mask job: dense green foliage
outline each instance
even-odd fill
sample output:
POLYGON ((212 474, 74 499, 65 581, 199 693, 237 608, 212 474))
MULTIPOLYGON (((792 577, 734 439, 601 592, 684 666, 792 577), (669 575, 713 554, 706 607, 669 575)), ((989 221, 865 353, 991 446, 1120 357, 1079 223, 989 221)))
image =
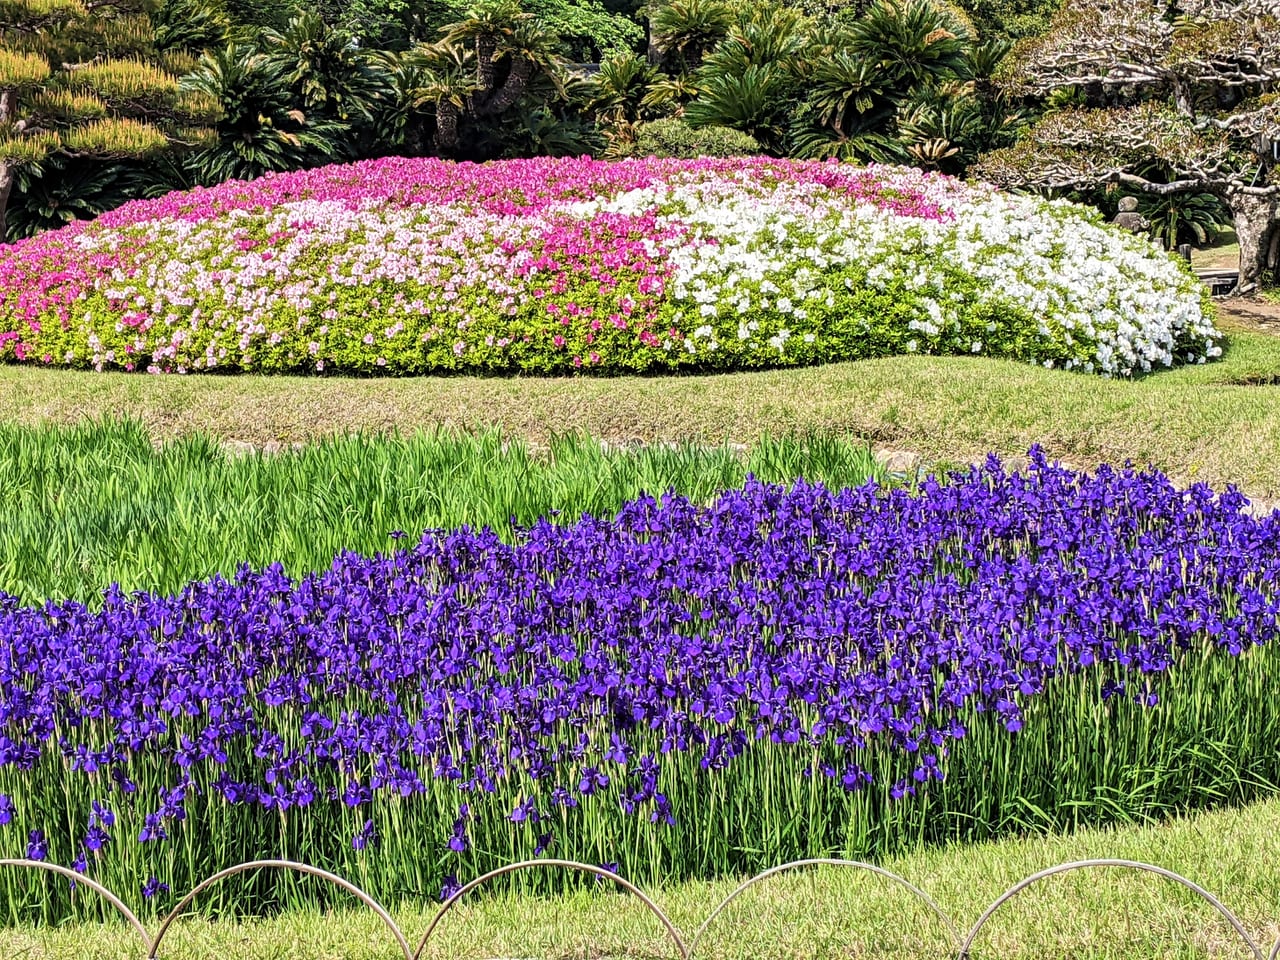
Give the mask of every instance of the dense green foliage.
MULTIPOLYGON (((58 181, 77 179, 64 170, 65 162, 79 158, 108 159, 147 158, 200 142, 208 133, 202 125, 216 114, 217 101, 179 88, 178 76, 190 68, 194 34, 169 31, 149 17, 155 8, 146 0, 108 0, 90 5, 79 0, 7 0, 0 8, 0 243, 7 239, 6 212, 15 185, 29 186, 51 170, 58 181)), ((91 171, 60 198, 51 198, 43 183, 31 192, 35 215, 17 217, 25 232, 96 213, 108 206, 113 192, 137 196, 141 187, 121 191, 122 182, 110 169, 91 171)))
POLYGON ((1053 15, 1061 4, 1061 0, 965 0, 965 7, 970 14, 974 24, 983 37, 1003 37, 1018 39, 1039 34, 1046 30, 1053 15))
POLYGON ((845 4, 833 12, 809 14, 804 7, 775 0, 759 4, 730 3, 725 0, 674 0, 656 10, 650 27, 660 75, 635 79, 648 87, 647 103, 674 106, 692 126, 725 126, 751 134, 770 154, 790 156, 909 162, 928 168, 959 172, 978 151, 1010 140, 1022 116, 985 82, 1008 48, 1004 40, 981 37, 963 9, 940 0, 845 4))
MULTIPOLYGON (((978 153, 1010 142, 1023 116, 986 81, 1007 50, 1004 37, 1026 34, 1046 0, 967 0, 848 0, 844 2, 668 0, 646 5, 630 0, 327 0, 307 5, 294 0, 110 0, 96 16, 96 43, 122 62, 155 61, 165 72, 141 79, 172 88, 164 96, 218 116, 213 141, 175 133, 168 141, 126 129, 128 145, 55 143, 35 122, 10 157, 14 236, 25 236, 165 191, 341 161, 397 155, 483 160, 504 157, 590 155, 719 156, 761 151, 780 156, 896 161, 959 174, 978 153), (112 157, 86 168, 78 156, 112 157)), ((60 77, 33 74, 15 59, 8 88, 34 104, 70 88, 60 77)), ((57 11, 45 19, 61 36, 84 17, 80 0, 22 0, 18 7, 57 11)), ((92 104, 57 100, 63 121, 84 140, 92 104)), ((0 32, 0 50, 24 56, 29 43, 0 32)), ((81 29, 74 63, 94 48, 81 29)), ((107 101, 112 116, 126 116, 135 105, 107 101)), ((147 118, 153 120, 155 99, 148 93, 147 118)))
POLYGON ((490 527, 505 538, 553 510, 572 520, 584 513, 607 516, 644 490, 657 495, 671 488, 702 503, 722 489, 740 486, 748 472, 775 483, 801 476, 841 486, 884 476, 863 444, 826 438, 764 440, 744 454, 726 447, 700 448, 690 445, 607 450, 585 436, 559 436, 544 453, 491 431, 468 436, 438 432, 391 439, 354 435, 271 454, 236 455, 206 436, 194 435, 157 449, 137 422, 108 422, 71 428, 0 428, 0 509, 11 519, 0 533, 0 589, 34 603, 45 597, 68 597, 91 603, 113 581, 125 588, 170 591, 219 571, 230 576, 242 562, 258 567, 277 561, 293 574, 324 568, 343 549, 371 553, 391 547, 390 533, 399 529, 416 536, 425 528, 490 527))
POLYGON ((18 169, 14 189, 14 202, 7 213, 8 235, 11 240, 32 236, 44 230, 56 229, 76 220, 93 218, 133 199, 156 197, 177 188, 193 186, 192 181, 185 176, 182 161, 174 157, 157 156, 143 162, 111 161, 96 157, 77 157, 55 154, 39 164, 29 164, 18 169))
POLYGON ((694 128, 677 118, 664 118, 639 125, 630 152, 637 156, 653 156, 685 158, 742 156, 759 152, 759 143, 748 134, 731 128, 714 126, 694 128))

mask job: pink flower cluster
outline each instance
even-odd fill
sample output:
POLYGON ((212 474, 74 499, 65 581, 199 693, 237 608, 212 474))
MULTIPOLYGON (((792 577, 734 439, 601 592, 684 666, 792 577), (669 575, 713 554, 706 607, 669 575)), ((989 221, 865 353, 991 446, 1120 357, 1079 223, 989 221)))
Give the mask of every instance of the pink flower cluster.
MULTIPOLYGON (((905 349, 897 332, 866 334, 847 322, 850 311, 891 312, 856 291, 895 275, 920 292, 919 327, 935 339, 925 349, 971 351, 968 319, 946 315, 925 293, 947 281, 925 278, 948 260, 944 247, 973 240, 959 234, 958 215, 1005 218, 1018 213, 989 191, 918 170, 753 158, 695 160, 536 159, 479 165, 427 159, 392 158, 276 175, 127 204, 99 218, 0 248, 0 360, 162 372, 220 369, 277 372, 419 373, 463 369, 546 373, 588 368, 617 371, 688 367, 724 369, 847 358, 905 349)), ((970 302, 953 290, 948 303, 970 302)))
MULTIPOLYGON (((237 181, 127 204, 93 221, 93 228, 118 228, 167 219, 201 221, 220 218, 233 211, 263 211, 296 200, 339 202, 355 209, 372 202, 404 207, 463 204, 501 215, 525 215, 562 203, 612 196, 666 182, 678 176, 814 184, 907 216, 941 217, 945 203, 964 192, 963 184, 951 178, 895 168, 891 178, 875 167, 857 167, 845 164, 789 161, 765 157, 685 160, 653 158, 615 162, 583 158, 541 158, 484 164, 393 157, 282 174, 269 174, 255 181, 237 181)), ((90 225, 77 222, 59 233, 74 233, 90 225)))

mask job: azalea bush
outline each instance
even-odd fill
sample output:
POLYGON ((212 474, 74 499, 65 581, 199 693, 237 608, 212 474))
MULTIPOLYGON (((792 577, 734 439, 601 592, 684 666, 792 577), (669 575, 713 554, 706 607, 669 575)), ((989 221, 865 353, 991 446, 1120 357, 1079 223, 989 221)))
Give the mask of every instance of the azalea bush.
POLYGON ((1065 203, 1015 196, 910 169, 754 158, 688 160, 530 160, 477 165, 390 158, 231 183, 143 202, 5 248, 0 261, 0 357, 21 362, 158 372, 225 371, 385 373, 721 370, 814 363, 914 352, 988 355, 1111 375, 1127 375, 1216 356, 1221 351, 1205 294, 1188 269, 1148 242, 1104 226, 1096 213, 1065 203))
MULTIPOLYGON (((1280 514, 1254 519, 1239 493, 1176 489, 1157 471, 1070 472, 1033 451, 1027 472, 1009 472, 997 460, 915 490, 748 482, 701 506, 677 495, 636 497, 614 517, 534 523, 512 544, 488 530, 430 531, 383 555, 340 554, 328 569, 291 579, 278 565, 199 581, 172 595, 109 589, 100 610, 69 601, 31 606, 0 596, 0 855, 48 859, 160 899, 229 864, 256 856, 294 857, 336 869, 382 900, 432 896, 501 863, 544 854, 606 864, 640 882, 759 869, 802 855, 880 856, 919 843, 1162 813, 1258 795, 1280 776, 1280 706, 1271 694, 1280 632, 1280 514)), ((13 912, 65 910, 67 882, 49 877, 40 896, 0 887, 13 912)), ((251 887, 247 906, 271 903, 269 888, 251 887)))

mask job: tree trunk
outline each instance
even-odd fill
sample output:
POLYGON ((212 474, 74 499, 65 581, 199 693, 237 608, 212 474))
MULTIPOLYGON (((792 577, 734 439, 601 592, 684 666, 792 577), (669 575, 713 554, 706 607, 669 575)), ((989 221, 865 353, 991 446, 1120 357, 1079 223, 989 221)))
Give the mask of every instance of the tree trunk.
POLYGON ((1239 274, 1236 288, 1232 292, 1238 295, 1245 295, 1257 292, 1266 277, 1273 239, 1280 227, 1280 199, 1277 195, 1257 196, 1232 191, 1226 198, 1231 209, 1235 228, 1240 247, 1239 274))
POLYGON ((502 88, 488 100, 481 112, 485 115, 497 115, 514 106, 524 91, 533 74, 534 64, 522 56, 517 55, 502 88))
POLYGON ((649 64, 656 66, 661 65, 663 58, 662 53, 654 39, 653 21, 653 17, 650 15, 645 17, 646 37, 646 58, 649 64))
POLYGON ((7 208, 15 178, 15 167, 7 162, 0 162, 0 245, 7 241, 7 208))
POLYGON ((436 154, 442 156, 450 156, 456 151, 458 140, 458 129, 459 111, 455 105, 442 100, 436 107, 436 129, 434 137, 434 146, 436 154))
POLYGON ((494 59, 498 44, 498 37, 491 35, 477 37, 475 45, 477 64, 477 78, 480 91, 475 95, 477 109, 482 109, 484 104, 494 93, 496 85, 496 66, 494 59))

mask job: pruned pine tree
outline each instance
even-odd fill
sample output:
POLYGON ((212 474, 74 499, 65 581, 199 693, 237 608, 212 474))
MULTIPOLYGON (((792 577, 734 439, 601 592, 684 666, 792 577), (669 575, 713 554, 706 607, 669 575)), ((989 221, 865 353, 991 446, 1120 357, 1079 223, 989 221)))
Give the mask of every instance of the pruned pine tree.
POLYGON ((5 212, 18 169, 25 164, 39 164, 54 154, 136 159, 177 147, 194 146, 208 136, 207 122, 216 114, 216 105, 203 96, 178 90, 178 77, 192 62, 188 52, 180 48, 158 51, 148 15, 151 5, 147 0, 0 0, 0 242, 6 237, 5 212))
POLYGON ((1020 44, 1006 63, 1003 79, 1006 89, 1021 94, 1062 97, 1067 104, 1048 113, 1017 145, 988 153, 972 173, 1000 185, 1080 188, 1113 183, 1156 195, 1213 194, 1229 208, 1241 246, 1237 293, 1254 292, 1280 259, 1280 4, 1279 0, 1068 0, 1046 35, 1020 44))

